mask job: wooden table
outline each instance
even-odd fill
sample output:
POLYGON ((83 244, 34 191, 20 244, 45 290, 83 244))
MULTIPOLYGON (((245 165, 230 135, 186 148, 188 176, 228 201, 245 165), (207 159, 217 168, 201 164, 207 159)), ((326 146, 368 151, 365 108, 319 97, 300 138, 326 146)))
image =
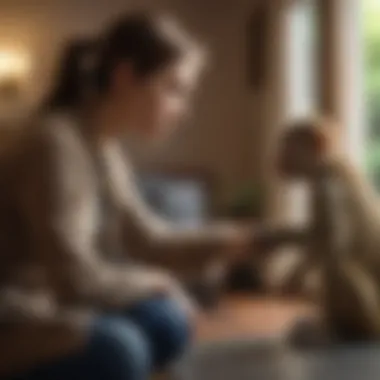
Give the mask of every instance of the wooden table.
POLYGON ((286 300, 279 298, 255 297, 247 295, 231 295, 223 299, 218 309, 212 312, 202 315, 199 320, 197 334, 197 338, 199 342, 230 339, 242 337, 255 337, 276 334, 280 333, 286 329, 299 318, 305 316, 315 313, 313 306, 309 305, 304 302, 296 300, 286 300))

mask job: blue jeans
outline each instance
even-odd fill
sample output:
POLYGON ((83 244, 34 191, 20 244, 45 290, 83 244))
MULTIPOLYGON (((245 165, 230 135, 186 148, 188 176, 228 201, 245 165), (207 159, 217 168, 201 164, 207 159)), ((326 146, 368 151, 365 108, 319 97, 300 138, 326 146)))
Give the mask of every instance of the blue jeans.
POLYGON ((92 328, 89 340, 85 350, 69 357, 62 358, 58 361, 35 369, 28 374, 13 378, 15 380, 87 380, 146 380, 153 371, 163 369, 182 354, 190 341, 191 331, 187 318, 174 301, 164 298, 156 298, 139 304, 123 313, 113 315, 109 314, 98 317, 92 328))

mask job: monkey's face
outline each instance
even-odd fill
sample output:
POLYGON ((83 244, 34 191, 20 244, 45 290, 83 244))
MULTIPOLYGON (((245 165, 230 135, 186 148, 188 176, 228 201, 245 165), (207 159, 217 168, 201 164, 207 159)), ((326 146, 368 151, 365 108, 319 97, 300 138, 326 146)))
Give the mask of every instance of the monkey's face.
POLYGON ((321 155, 317 145, 306 139, 301 136, 293 135, 289 135, 284 137, 284 138, 280 145, 278 160, 278 170, 281 175, 288 179, 300 180, 312 177, 316 171, 321 161, 321 155))

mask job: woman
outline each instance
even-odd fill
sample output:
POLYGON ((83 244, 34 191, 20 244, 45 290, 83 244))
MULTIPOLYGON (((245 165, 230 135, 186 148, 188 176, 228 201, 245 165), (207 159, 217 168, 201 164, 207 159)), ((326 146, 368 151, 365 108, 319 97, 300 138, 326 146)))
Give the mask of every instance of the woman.
POLYGON ((191 334, 191 305, 174 280, 165 272, 148 266, 172 268, 182 261, 182 267, 199 266, 215 258, 230 258, 249 247, 250 233, 233 226, 211 226, 199 231, 175 230, 151 214, 139 197, 133 183, 131 168, 120 146, 123 137, 132 134, 150 140, 168 133, 186 109, 186 104, 200 69, 201 54, 194 42, 170 20, 152 17, 145 14, 134 14, 123 17, 108 30, 97 43, 79 44, 71 48, 63 64, 57 87, 47 102, 46 113, 3 157, 1 182, 1 231, 2 273, 0 317, 4 327, 0 330, 1 354, 0 371, 13 371, 21 379, 73 379, 144 380, 153 371, 165 369, 188 345, 191 334))

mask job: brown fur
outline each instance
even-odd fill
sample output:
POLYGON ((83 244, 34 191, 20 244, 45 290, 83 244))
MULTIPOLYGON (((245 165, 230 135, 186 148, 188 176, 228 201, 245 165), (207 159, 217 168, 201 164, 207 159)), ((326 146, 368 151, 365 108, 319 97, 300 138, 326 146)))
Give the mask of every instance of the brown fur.
MULTIPOLYGON (((302 269, 304 277, 313 270, 318 271, 319 285, 317 295, 321 310, 322 320, 317 324, 310 324, 310 328, 325 331, 324 338, 342 341, 365 340, 380 338, 380 211, 377 207, 377 197, 371 185, 363 173, 352 165, 347 158, 339 153, 332 128, 327 122, 315 121, 305 121, 289 129, 284 138, 298 139, 299 143, 307 141, 315 142, 316 152, 315 167, 311 176, 307 176, 311 191, 311 209, 313 220, 309 230, 309 238, 305 245, 306 255, 303 261, 299 264, 302 269)), ((311 337, 316 335, 309 329, 303 328, 291 336, 296 341, 305 343, 305 334, 311 337)))

